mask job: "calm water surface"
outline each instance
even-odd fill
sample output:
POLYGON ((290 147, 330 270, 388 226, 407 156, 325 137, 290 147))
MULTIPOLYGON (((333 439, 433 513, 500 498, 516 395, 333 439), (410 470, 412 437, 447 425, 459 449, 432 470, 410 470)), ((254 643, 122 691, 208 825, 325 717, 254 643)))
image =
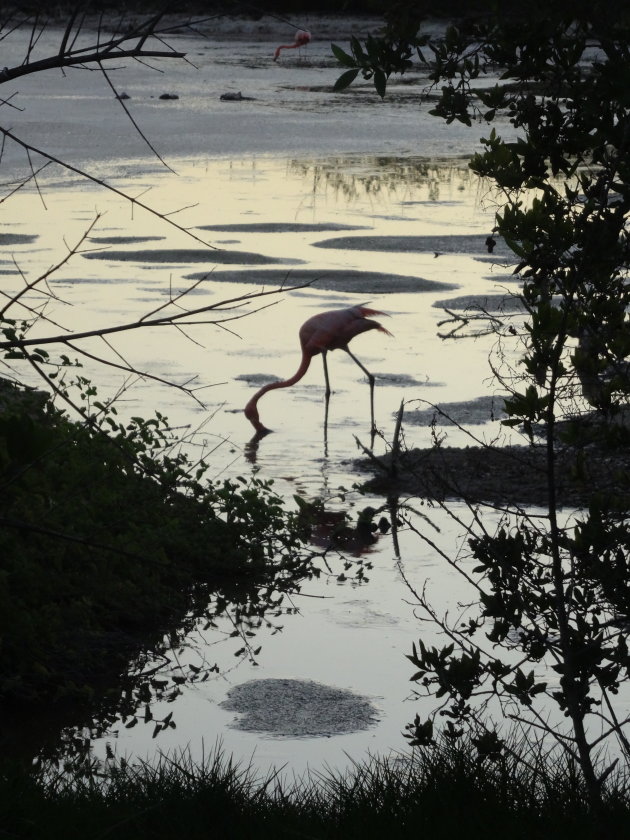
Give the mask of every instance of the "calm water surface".
MULTIPOLYGON (((233 45, 209 43, 198 49, 202 72, 214 72, 215 91, 202 101, 185 75, 176 76, 196 136, 206 106, 210 150, 190 152, 169 160, 178 175, 110 153, 102 171, 120 187, 192 230, 217 252, 138 208, 55 167, 41 173, 40 191, 28 187, 12 197, 3 230, 18 235, 2 259, 0 282, 6 292, 57 264, 94 223, 78 252, 51 275, 46 313, 58 326, 80 330, 136 320, 194 287, 177 305, 194 309, 285 286, 311 284, 267 298, 223 305, 184 330, 147 329, 117 336, 114 349, 139 370, 195 389, 196 400, 149 378, 134 381, 112 368, 96 368, 85 360, 85 373, 97 382, 101 399, 119 393, 118 414, 150 416, 156 408, 186 432, 191 453, 212 450, 210 478, 258 475, 271 480, 290 506, 294 495, 355 513, 366 505, 381 506, 385 500, 362 495, 353 486, 362 479, 352 461, 360 454, 356 439, 369 443, 368 385, 350 358, 337 352, 328 357, 333 391, 326 442, 323 435, 323 375, 318 358, 297 386, 268 393, 260 404, 261 418, 274 432, 254 446, 241 408, 264 381, 291 376, 299 364, 298 328, 312 313, 368 302, 394 336, 372 333, 357 337, 352 350, 376 376, 376 423, 386 440, 391 438, 397 409, 403 399, 410 414, 431 404, 495 395, 487 363, 491 339, 443 342, 438 336, 445 306, 460 307, 462 295, 484 300, 513 288, 501 248, 490 259, 483 244, 492 226, 492 204, 463 159, 477 137, 446 139, 442 125, 431 132, 410 110, 402 111, 398 140, 393 112, 378 112, 368 150, 365 134, 348 150, 362 104, 315 90, 315 83, 336 78, 319 45, 307 62, 271 68, 261 45, 244 46, 248 60, 231 60, 233 45), (239 113, 219 110, 217 93, 229 84, 262 100, 239 113), (422 136, 412 145, 412 122, 422 136), (234 144, 224 134, 232 125, 234 144)), ((391 536, 383 534, 362 558, 370 564, 365 584, 338 583, 336 570, 305 586, 287 615, 257 633, 256 644, 262 646, 255 665, 236 654, 240 641, 229 637, 230 625, 193 633, 185 658, 215 661, 220 669, 211 681, 185 689, 175 703, 153 709, 155 718, 173 710, 177 727, 152 740, 153 726, 117 727, 94 747, 102 757, 107 744, 120 754, 145 756, 186 746, 198 758, 220 739, 227 751, 262 768, 284 765, 289 772, 344 766, 371 753, 402 749, 404 724, 431 707, 410 699, 411 664, 404 658, 419 635, 430 642, 434 631, 414 614, 414 599, 402 573, 417 590, 427 584, 442 609, 455 609, 468 595, 441 558, 403 527, 398 557, 391 536), (371 699, 378 718, 368 729, 332 737, 295 738, 238 730, 235 713, 220 706, 232 686, 263 678, 312 680, 371 699)), ((422 509, 431 519, 414 518, 448 553, 456 554, 465 528, 441 511, 422 509)), ((408 446, 429 444, 430 426, 409 423, 405 433, 408 446)), ((157 106, 141 99, 148 83, 140 76, 133 91, 144 114, 157 106)), ((484 440, 496 437, 498 424, 489 422, 471 429, 484 440)), ((99 339, 81 345, 87 350, 117 358, 99 339)), ((463 431, 449 427, 447 443, 471 443, 463 431)), ((187 125, 181 114, 167 128, 171 139, 187 125)), ((29 107, 52 107, 33 89, 29 107)), ((457 503, 453 509, 467 521, 467 509, 457 503)), ((99 101, 91 89, 85 95, 89 105, 99 101)), ((34 328, 50 335, 50 324, 34 328)), ((386 447, 377 439, 376 455, 386 447)))
MULTIPOLYGON (((333 388, 327 442, 323 437, 323 374, 317 358, 302 381, 290 389, 272 392, 260 403, 261 417, 275 431, 252 448, 250 427, 241 412, 246 400, 269 376, 290 376, 299 365, 298 327, 317 311, 367 302, 386 313, 381 319, 394 336, 370 333, 355 339, 353 350, 376 376, 376 422, 386 439, 391 436, 397 407, 405 399, 411 412, 429 402, 467 400, 494 393, 487 370, 488 340, 443 342, 436 335, 444 313, 436 304, 468 294, 493 295, 505 284, 504 270, 482 256, 490 221, 480 205, 477 187, 462 162, 357 157, 310 159, 260 158, 182 162, 176 192, 167 176, 153 180, 153 201, 178 203, 192 184, 202 200, 193 212, 209 242, 226 251, 264 255, 269 265, 213 264, 212 253, 199 265, 181 252, 201 249, 184 236, 99 196, 100 218, 80 253, 54 275, 52 287, 65 304, 55 309, 55 317, 77 329, 131 320, 157 308, 192 282, 187 278, 209 271, 184 304, 192 308, 266 289, 265 271, 277 280, 278 272, 313 272, 313 285, 256 302, 235 312, 252 314, 224 326, 199 323, 185 331, 149 329, 115 339, 116 350, 141 370, 182 383, 193 381, 203 405, 149 379, 135 383, 121 398, 118 409, 123 415, 166 413, 174 424, 192 431, 191 447, 212 448, 211 477, 259 475, 272 480, 291 506, 293 494, 353 513, 369 504, 379 508, 385 500, 359 494, 353 487, 361 478, 352 461, 360 454, 355 438, 369 444, 368 387, 361 372, 345 354, 335 353, 328 360, 333 388), (355 290, 346 290, 345 272, 370 273, 371 293, 361 292, 361 278, 351 274, 355 290), (392 251, 387 237, 399 237, 399 245, 392 251), (437 285, 424 292, 425 279, 437 285)), ((188 747, 198 757, 220 738, 227 750, 263 768, 281 764, 298 773, 307 767, 342 766, 371 752, 403 749, 402 729, 422 707, 410 700, 410 665, 404 657, 419 634, 430 640, 433 631, 415 618, 412 596, 402 578, 391 535, 382 535, 363 559, 371 564, 366 584, 338 583, 334 574, 308 584, 293 602, 296 612, 259 631, 255 644, 263 646, 255 665, 234 655, 241 643, 228 637, 231 626, 193 634, 190 662, 202 656, 220 665, 213 680, 185 690, 176 703, 154 708, 154 717, 173 711, 177 727, 152 740, 152 725, 122 728, 94 746, 102 756, 106 743, 123 754, 151 755, 154 751, 188 747), (220 707, 231 687, 259 677, 308 680, 353 691, 373 701, 379 719, 365 731, 322 738, 290 738, 237 730, 235 713, 220 707)), ((428 583, 442 606, 455 606, 466 594, 442 560, 405 529, 399 535, 403 571, 418 589, 428 583)), ((91 219, 91 197, 50 184, 48 202, 62 209, 69 243, 91 219)), ((58 231, 42 222, 39 248, 16 247, 16 258, 28 272, 50 260, 58 231)), ((463 530, 438 510, 431 512, 431 538, 454 551, 463 530)), ((101 393, 110 396, 126 383, 121 373, 108 369, 93 372, 101 393)), ((427 424, 407 426, 407 445, 428 444, 431 432, 427 424)), ((14 203, 48 221, 50 210, 35 210, 31 196, 14 203)), ((498 432, 496 423, 472 429, 487 440, 498 432)), ((463 432, 450 428, 448 442, 464 443, 463 432)), ((142 189, 142 180, 129 184, 133 191, 142 189)), ((385 444, 377 439, 375 452, 384 452, 385 444)), ((15 229, 32 226, 32 216, 15 229)))

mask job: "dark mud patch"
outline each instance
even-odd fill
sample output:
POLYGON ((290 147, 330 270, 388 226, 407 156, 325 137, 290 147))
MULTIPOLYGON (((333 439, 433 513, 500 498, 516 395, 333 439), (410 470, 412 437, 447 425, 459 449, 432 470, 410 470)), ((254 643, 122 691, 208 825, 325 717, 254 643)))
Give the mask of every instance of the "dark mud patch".
POLYGON ((486 279, 496 284, 500 284, 501 286, 511 284, 522 284, 522 278, 516 276, 496 274, 493 272, 490 273, 485 275, 486 279))
MULTIPOLYGON (((516 446, 500 448, 482 447, 413 449, 399 456, 395 478, 382 471, 364 484, 366 491, 386 495, 402 495, 436 500, 463 499, 471 503, 510 504, 528 506, 546 506, 548 502, 546 463, 546 449, 542 446, 516 446)), ((557 501, 560 506, 579 507, 587 505, 595 487, 610 498, 612 504, 625 508, 630 501, 628 478, 630 455, 627 451, 590 451, 578 471, 576 454, 572 452, 557 452, 557 501)), ((364 471, 375 471, 374 463, 366 460, 356 464, 364 471)), ((380 459, 386 470, 391 470, 391 455, 380 459)))
MULTIPOLYGON (((88 285, 109 286, 116 285, 121 286, 127 289, 132 288, 137 285, 137 279, 132 279, 128 277, 109 277, 104 275, 97 277, 87 277, 65 278, 62 280, 56 281, 56 285, 68 286, 83 285, 88 285)), ((156 292, 156 288, 147 288, 143 289, 136 289, 136 291, 142 291, 149 293, 153 296, 156 292)))
MULTIPOLYGON (((475 261, 490 263, 494 264, 498 262, 496 256, 497 252, 496 248, 493 254, 483 254, 475 257, 475 261)), ((500 265, 505 268, 515 266, 514 255, 511 251, 507 254, 511 259, 501 261, 500 265)), ((515 278, 519 280, 522 278, 515 278)), ((500 254, 498 255, 502 256, 504 255, 500 254)))
POLYGON ((406 410, 404 417, 405 422, 414 425, 422 425, 431 426, 435 420, 436 426, 451 425, 477 425, 507 417, 503 409, 504 397, 500 396, 483 396, 476 399, 467 401, 444 403, 415 411, 406 410))
MULTIPOLYGON (((435 236, 366 236, 338 237, 313 243, 315 247, 349 250, 394 252, 401 253, 422 253, 445 254, 482 255, 487 252, 484 235, 457 235, 447 236, 437 235, 435 236)), ((508 248, 499 240, 492 256, 493 260, 508 254, 508 248)))
POLYGON ((112 261, 128 261, 146 263, 181 264, 199 263, 216 264, 214 263, 231 264, 263 265, 268 264, 298 264, 304 261, 294 259, 269 257, 256 253, 218 249, 182 249, 152 250, 147 249, 130 251, 108 250, 81 254, 85 258, 112 261))
POLYGON ((365 225, 353 225, 337 223, 299 223, 262 222, 258 223, 210 225, 198 226, 198 230, 247 233, 289 233, 359 230, 370 229, 365 225))
MULTIPOLYGON (((360 93, 366 93, 374 96, 375 90, 372 85, 365 85, 363 86, 359 83, 352 87, 352 91, 347 93, 344 91, 334 91, 333 85, 281 85, 279 89, 290 91, 299 91, 319 93, 336 93, 340 96, 347 95, 353 97, 360 93)), ((426 76, 411 73, 403 79, 397 79, 395 85, 388 86, 388 100, 392 92, 401 87, 417 85, 420 79, 426 80, 426 76)), ((311 64, 310 66, 323 68, 332 67, 338 67, 335 61, 330 60, 311 64)), ((417 100, 420 96, 424 96, 424 93, 414 93, 414 98, 417 100)))
MULTIPOLYGON (((290 286, 311 285, 315 288, 328 291, 369 294, 406 293, 445 291, 458 288, 457 285, 429 280, 423 278, 353 270, 318 271, 311 269, 299 269, 290 271, 276 270, 267 270, 255 272, 247 271, 214 271, 207 279, 211 281, 234 282, 264 286, 290 286)), ((198 272, 186 275, 186 280, 200 280, 206 275, 198 272)), ((195 292, 203 292, 203 288, 197 288, 195 292)))
POLYGON ((425 378, 419 379, 410 375, 401 373, 379 373, 375 375, 375 379, 379 386, 400 386, 407 387, 416 385, 423 388, 428 387, 434 387, 443 383, 432 382, 425 378))
POLYGON ((38 237, 37 235, 33 234, 0 233, 0 246, 8 246, 25 244, 29 244, 35 241, 38 237))
POLYGON ((440 300, 433 303, 433 307, 465 312, 469 311, 473 312, 506 313, 525 311, 523 303, 519 296, 507 294, 497 294, 495 295, 467 295, 440 300))
POLYGON ((89 241, 97 244, 118 245, 141 243, 151 241, 157 241, 162 240, 166 237, 158 236, 131 236, 113 235, 111 236, 94 236, 89 238, 89 241))
POLYGON ((281 381, 280 377, 269 374, 246 373, 246 374, 235 375, 234 379, 247 382, 249 384, 261 386, 269 382, 276 381, 281 381))
POLYGON ((261 679, 244 683, 231 689, 227 700, 220 704, 222 708, 236 712, 242 716, 234 725, 238 729, 255 732, 264 732, 283 737, 328 737, 367 729, 377 721, 377 710, 369 700, 350 691, 323 685, 312 681, 292 679, 261 679))
MULTIPOLYGON (((436 202, 435 200, 428 199, 426 200, 410 200, 399 202, 404 206, 435 206, 436 202)), ((456 200, 445 200, 439 200, 439 204, 441 207, 452 206, 462 206, 464 202, 456 200)))

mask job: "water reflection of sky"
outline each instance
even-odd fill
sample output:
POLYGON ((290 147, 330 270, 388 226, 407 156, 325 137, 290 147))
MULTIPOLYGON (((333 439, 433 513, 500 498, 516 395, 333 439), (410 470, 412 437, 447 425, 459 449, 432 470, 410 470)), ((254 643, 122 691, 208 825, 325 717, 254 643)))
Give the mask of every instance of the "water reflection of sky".
MULTIPOLYGON (((330 90, 338 72, 330 55, 330 38, 343 45, 342 33, 317 31, 305 59, 271 62, 275 34, 239 34, 239 42, 214 38, 211 22, 206 39, 178 34, 177 46, 192 56, 195 66, 169 63, 167 78, 142 65, 112 70, 114 84, 129 91, 134 116, 177 173, 176 177, 152 161, 100 74, 76 71, 61 79, 54 73, 22 78, 11 121, 18 135, 86 169, 145 202, 222 252, 222 259, 182 232, 60 167, 49 166, 4 204, 0 289, 7 294, 61 262, 97 218, 89 238, 31 299, 52 321, 34 328, 40 335, 134 321, 196 283, 191 308, 306 281, 312 285, 220 313, 223 319, 251 311, 249 317, 213 325, 207 317, 185 331, 149 329, 116 337, 115 350, 141 370, 180 383, 195 383, 201 404, 150 379, 137 381, 118 401, 120 416, 163 412, 188 435, 191 451, 211 450, 211 477, 250 475, 256 467, 291 502, 293 494, 326 501, 328 508, 356 511, 384 501, 355 492, 357 438, 368 443, 368 387, 351 360, 335 352, 329 362, 333 390, 326 448, 323 439, 323 377, 318 358, 302 381, 289 390, 272 392, 260 403, 261 417, 275 432, 248 450, 251 430, 241 411, 250 394, 271 376, 289 377, 298 366, 298 326, 316 311, 371 301, 394 337, 371 333, 356 339, 352 349, 376 376, 376 423, 389 440, 401 399, 408 403, 407 446, 426 445, 431 436, 427 403, 465 403, 474 399, 491 411, 496 390, 487 365, 492 339, 442 341, 438 336, 445 306, 463 306, 480 299, 490 309, 514 287, 500 245, 491 259, 483 247, 492 226, 493 197, 473 178, 462 156, 472 152, 484 127, 447 126, 430 118, 414 87, 394 85, 383 103, 365 83, 341 95, 330 90), (219 101, 225 90, 240 90, 254 100, 240 103, 219 101), (178 101, 160 102, 163 85, 179 94, 178 101)), ((143 755, 188 746, 197 758, 220 738, 228 751, 261 767, 287 765, 288 771, 348 765, 349 759, 403 747, 402 729, 415 713, 426 715, 432 702, 409 702, 411 665, 404 657, 419 636, 431 644, 435 631, 414 614, 414 599, 402 576, 418 591, 426 584, 439 609, 457 613, 470 596, 440 555, 408 528, 398 534, 401 560, 398 566, 391 534, 382 534, 366 556, 368 584, 338 583, 334 574, 308 583, 294 600, 297 614, 284 616, 257 632, 258 666, 233 656, 240 642, 229 638, 230 626, 196 631, 181 664, 204 656, 221 666, 216 678, 186 690, 176 704, 154 708, 154 717, 173 711, 178 726, 151 740, 152 726, 140 725, 109 739, 119 752, 143 755), (332 738, 277 738, 233 729, 234 713, 220 706, 231 687, 259 677, 316 681, 370 698, 378 710, 379 722, 368 730, 332 738)), ((450 556, 457 554, 470 513, 461 503, 451 506, 456 518, 417 503, 414 525, 450 556)), ((101 398, 117 393, 126 376, 111 369, 96 371, 86 360, 85 372, 98 382, 101 398)), ((17 164, 29 173, 27 157, 9 143, 2 155, 4 181, 14 188, 17 164)), ((5 39, 3 64, 20 63, 24 48, 18 39, 5 39)), ((494 438, 498 424, 480 424, 478 415, 470 430, 483 439, 494 438)), ((446 443, 469 444, 464 431, 448 425, 446 443)), ((51 29, 37 43, 40 50, 59 43, 51 29)), ((110 353, 98 339, 83 343, 90 352, 110 353)), ((491 528, 496 514, 485 512, 484 523, 491 528)), ((428 82, 414 69, 419 89, 428 82)))
MULTIPOLYGON (((223 313, 222 317, 257 309, 249 317, 219 326, 196 324, 182 331, 149 329, 114 338, 115 349, 140 369, 181 382, 195 381, 205 408, 152 380, 141 381, 125 393, 118 411, 124 416, 161 410, 177 425, 199 430, 194 443, 212 449, 211 474, 217 477, 250 473, 253 465, 290 500, 294 493, 355 512, 368 504, 378 507, 384 500, 360 496, 352 487, 360 479, 351 462, 360 454, 354 436, 368 443, 368 386, 351 360, 336 352, 329 360, 332 388, 327 447, 323 443, 323 378, 318 358, 298 385, 268 394, 260 405, 262 419, 275 431, 247 453, 251 429, 240 411, 251 394, 267 377, 292 375, 299 362, 297 331, 301 322, 316 311, 366 302, 361 276, 370 277, 369 305, 388 313, 381 318, 394 337, 371 333, 354 341, 353 350, 376 377, 376 417, 385 438, 392 434, 395 413, 402 399, 415 406, 493 395, 487 367, 490 340, 442 342, 436 335, 443 312, 432 304, 462 295, 495 295, 506 271, 483 255, 491 221, 464 163, 358 157, 311 160, 262 158, 179 161, 179 176, 128 177, 124 188, 138 196, 151 185, 150 203, 166 212, 183 206, 175 218, 218 249, 266 257, 265 265, 232 256, 227 267, 183 234, 96 188, 69 189, 51 172, 41 183, 46 209, 33 190, 13 197, 10 233, 38 232, 34 244, 15 241, 3 268, 14 270, 13 258, 29 279, 65 255, 65 244, 78 240, 97 213, 101 215, 79 253, 52 275, 48 283, 55 295, 45 311, 59 325, 81 330, 115 322, 129 322, 159 307, 207 271, 188 303, 192 308, 277 286, 282 271, 287 285, 304 279, 297 270, 308 271, 312 285, 223 313), (326 286, 326 274, 338 279, 333 289, 326 286)), ((381 535, 369 555, 368 584, 337 583, 335 576, 308 583, 294 602, 299 614, 284 617, 282 632, 261 628, 255 641, 263 646, 256 664, 235 661, 236 642, 226 638, 226 627, 193 638, 221 668, 217 678, 185 690, 182 698, 153 714, 173 712, 178 726, 151 740, 152 727, 140 725, 109 740, 122 752, 142 754, 189 745, 195 756, 221 738, 227 750, 263 766, 288 763, 290 769, 346 764, 349 756, 403 748, 402 730, 420 707, 408 701, 410 672, 405 655, 420 632, 429 639, 433 632, 418 623, 396 562, 390 535, 381 535), (220 706, 231 686, 257 677, 308 680, 353 691, 373 701, 380 719, 368 730, 330 738, 276 738, 232 728, 234 713, 220 706)), ((400 536, 403 567, 419 588, 427 581, 442 603, 455 606, 463 591, 441 560, 404 529, 400 536)), ((439 511, 431 511, 433 535, 452 547, 461 529, 439 511)), ((112 369, 96 372, 87 367, 105 396, 120 388, 124 377, 112 369)), ((407 426, 407 445, 428 444, 431 431, 428 423, 407 426)), ((23 281, 16 273, 1 277, 5 291, 23 281)), ((460 429, 447 429, 450 444, 467 441, 460 429)), ((497 427, 474 426, 477 436, 494 435, 497 427)), ((96 339, 84 346, 108 352, 96 339)))

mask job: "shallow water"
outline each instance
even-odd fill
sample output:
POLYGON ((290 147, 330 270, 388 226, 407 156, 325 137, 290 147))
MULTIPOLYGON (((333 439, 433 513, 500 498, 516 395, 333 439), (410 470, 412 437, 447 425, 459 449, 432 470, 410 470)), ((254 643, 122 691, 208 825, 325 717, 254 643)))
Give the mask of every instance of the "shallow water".
MULTIPOLYGON (((274 294, 198 316, 185 330, 146 328, 112 338, 116 351, 140 371, 193 388, 198 401, 149 377, 124 390, 117 406, 122 417, 164 412, 175 426, 190 430, 193 451, 212 450, 211 478, 257 474, 273 480, 290 505, 294 494, 354 513, 369 504, 378 508, 385 500, 360 495, 352 486, 363 478, 352 462, 369 441, 368 386, 361 371, 341 352, 328 358, 332 387, 327 440, 323 436, 323 375, 318 358, 298 385, 266 395, 260 404, 261 418, 275 432, 257 443, 241 409, 263 381, 291 376, 299 364, 298 328, 314 312, 368 302, 393 336, 370 332, 354 340, 352 350, 376 376, 376 425, 389 440, 401 400, 413 415, 433 403, 465 402, 496 394, 487 363, 492 340, 444 341, 438 337, 445 304, 459 307, 509 294, 510 276, 501 244, 490 258, 484 242, 492 227, 492 203, 468 170, 463 155, 475 148, 477 133, 445 127, 395 97, 380 104, 366 88, 340 96, 329 91, 336 75, 324 44, 314 42, 306 58, 269 63, 269 42, 188 39, 185 43, 201 65, 197 75, 178 65, 166 85, 180 94, 178 102, 158 103, 155 79, 137 67, 124 79, 133 104, 178 175, 144 162, 136 134, 103 132, 99 119, 103 95, 89 75, 63 94, 57 80, 36 88, 25 82, 26 117, 16 116, 16 127, 30 137, 45 127, 49 144, 165 214, 196 237, 55 166, 4 204, 5 255, 0 266, 2 290, 9 292, 59 261, 97 218, 79 252, 49 277, 48 323, 36 326, 40 335, 134 321, 192 288, 176 305, 196 308, 265 291, 274 294), (256 97, 253 102, 219 103, 218 95, 228 87, 256 97)), ((305 586, 294 602, 295 613, 258 632, 256 665, 234 654, 238 646, 226 627, 194 634, 196 649, 184 655, 194 662, 199 652, 220 666, 216 679, 186 689, 176 703, 154 708, 154 718, 173 710, 177 727, 151 740, 152 726, 122 728, 94 746, 101 757, 108 742, 121 753, 144 755, 187 745, 196 757, 220 738, 227 750, 261 768, 284 765, 289 773, 328 766, 340 768, 371 753, 402 749, 404 725, 432 704, 409 701, 411 666, 405 657, 419 634, 429 642, 435 631, 415 617, 411 587, 430 586, 441 608, 455 609, 467 591, 441 558, 408 529, 399 533, 399 561, 391 535, 382 535, 362 558, 370 563, 367 583, 338 582, 337 571, 305 586), (378 721, 359 731, 319 738, 239 730, 235 711, 223 705, 231 687, 260 679, 311 681, 355 693, 372 702, 378 721)), ((414 521, 450 554, 456 553, 464 528, 441 511, 423 509, 414 521)), ((125 374, 83 361, 104 399, 125 388, 125 374)), ((422 414, 406 426, 406 444, 423 446, 431 440, 430 416, 422 414)), ((499 427, 476 414, 470 428, 481 439, 494 438, 499 427)), ((469 443, 466 432, 452 426, 444 429, 449 445, 469 443)), ((87 350, 117 357, 94 338, 80 344, 87 350)), ((4 157, 3 166, 21 165, 15 149, 4 157)), ((466 507, 456 504, 453 510, 466 519, 466 507)))
MULTIPOLYGON (((480 258, 489 222, 479 207, 475 186, 460 161, 432 165, 441 182, 438 198, 431 198, 432 182, 393 184, 390 170, 402 162, 352 157, 345 164, 383 177, 389 188, 368 196, 359 186, 349 197, 314 179, 319 161, 275 158, 189 162, 180 176, 202 196, 211 189, 226 200, 205 202, 193 212, 207 230, 217 224, 242 226, 238 231, 207 231, 208 241, 217 246, 267 256, 275 267, 243 264, 226 272, 208 256, 208 276, 187 299, 191 308, 277 286, 277 260, 299 260, 315 276, 335 275, 339 285, 333 290, 319 288, 317 279, 308 287, 251 303, 252 315, 219 327, 203 324, 189 327, 185 333, 149 329, 115 338, 115 348, 142 370, 183 383, 193 379, 205 407, 151 380, 137 383, 121 398, 119 413, 150 415, 156 407, 176 425, 202 429, 195 442, 215 450, 210 460, 212 477, 250 475, 255 468, 291 501, 293 494, 325 501, 328 508, 357 511, 368 505, 380 508, 385 500, 363 496, 351 488, 363 478, 352 463, 360 454, 355 438, 369 444, 369 389, 361 371, 342 353, 331 353, 329 364, 332 385, 327 444, 323 440, 323 375, 317 357, 303 380, 290 389, 271 392, 260 403, 261 418, 275 433, 248 447, 252 432, 241 408, 263 381, 292 374, 300 361, 296 329, 313 312, 365 302, 367 293, 343 290, 347 271, 353 291, 363 271, 371 274, 370 305, 387 313, 379 318, 393 334, 370 333, 353 341, 353 351, 376 376, 376 423, 386 439, 392 435, 396 409, 404 399, 411 413, 426 409, 426 401, 441 403, 493 395, 487 380, 488 340, 445 343, 435 336, 444 313, 433 304, 462 294, 493 295, 497 288, 493 265, 480 258), (341 248, 319 248, 323 226, 359 224, 370 230, 371 244, 393 233, 400 238, 439 235, 444 252, 436 258, 432 250, 366 251, 363 229, 355 249, 346 230, 327 231, 327 242, 342 236, 341 248), (454 231, 452 253, 445 249, 446 231, 454 231), (265 272, 274 273, 271 287, 265 283, 265 272), (454 247, 466 233, 466 249, 454 247), (416 281, 418 291, 410 292, 408 281, 416 281)), ((337 583, 336 574, 306 585, 294 602, 299 614, 282 618, 283 631, 261 630, 254 641, 263 647, 254 664, 234 659, 240 641, 227 638, 228 626, 193 642, 220 667, 220 674, 210 682, 188 688, 174 704, 155 705, 154 718, 173 711, 177 727, 151 739, 152 725, 140 725, 94 745, 101 756, 106 743, 130 755, 188 746, 196 757, 219 737, 227 750, 261 767, 285 765, 290 773, 327 765, 341 767, 372 752, 404 749, 402 731, 420 707, 410 701, 410 665, 404 657, 420 632, 427 641, 432 633, 414 618, 411 594, 401 579, 391 535, 381 535, 362 560, 371 562, 366 584, 337 583), (356 732, 319 737, 294 737, 235 729, 239 715, 223 706, 230 688, 257 678, 307 680, 367 697, 376 709, 376 722, 356 732)), ((56 308, 53 317, 78 329, 133 319, 160 306, 199 273, 181 234, 174 234, 141 217, 130 219, 125 210, 107 208, 85 249, 51 279, 52 288, 72 309, 56 308), (164 258, 146 260, 148 249, 164 258)), ((416 586, 434 586, 442 604, 454 601, 461 584, 413 534, 399 534, 403 565, 416 586)), ((48 198, 81 227, 86 220, 85 194, 51 187, 48 198)), ((408 446, 429 443, 431 416, 422 415, 422 423, 405 427, 408 446)), ((125 378, 109 368, 93 373, 102 395, 112 395, 125 378)), ((51 257, 40 235, 41 252, 25 245, 17 258, 27 271, 51 257)), ((430 513, 451 548, 460 531, 440 511, 430 513)), ((174 199, 165 177, 152 180, 154 200, 160 203, 163 189, 174 199)), ((497 424, 479 425, 475 417, 474 433, 486 438, 496 434, 497 424)), ((450 426, 448 442, 463 442, 463 432, 450 426)), ((28 206, 27 196, 14 204, 28 206)), ((386 445, 377 439, 376 453, 386 445)))

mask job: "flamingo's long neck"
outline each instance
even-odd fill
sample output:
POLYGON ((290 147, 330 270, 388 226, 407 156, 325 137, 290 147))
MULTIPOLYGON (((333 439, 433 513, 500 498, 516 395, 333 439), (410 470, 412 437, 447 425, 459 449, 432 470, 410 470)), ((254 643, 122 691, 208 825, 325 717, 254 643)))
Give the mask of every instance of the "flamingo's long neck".
POLYGON ((299 368, 293 376, 286 380, 268 383, 258 390, 249 401, 245 407, 244 412, 258 433, 266 433, 270 431, 260 422, 257 406, 259 399, 267 392, 274 389, 290 387, 301 379, 308 370, 312 356, 303 351, 302 358, 299 368))
POLYGON ((294 49, 303 45, 297 42, 289 45, 281 45, 276 48, 274 56, 274 62, 279 58, 281 50, 286 49, 294 49))

